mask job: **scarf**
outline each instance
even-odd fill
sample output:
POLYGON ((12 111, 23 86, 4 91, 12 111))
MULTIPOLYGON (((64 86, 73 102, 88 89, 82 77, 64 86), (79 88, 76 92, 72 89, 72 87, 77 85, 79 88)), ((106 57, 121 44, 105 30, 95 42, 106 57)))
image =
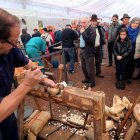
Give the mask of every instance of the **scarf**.
POLYGON ((129 25, 128 28, 128 32, 129 38, 131 41, 132 45, 134 45, 136 41, 137 35, 138 37, 139 29, 140 28, 132 29, 129 25))

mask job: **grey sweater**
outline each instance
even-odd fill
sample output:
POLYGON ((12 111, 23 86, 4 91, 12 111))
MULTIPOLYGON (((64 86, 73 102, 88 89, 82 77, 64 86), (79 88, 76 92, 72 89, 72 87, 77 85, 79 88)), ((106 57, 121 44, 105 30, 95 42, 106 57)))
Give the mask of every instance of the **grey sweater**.
POLYGON ((118 23, 114 26, 112 23, 109 28, 108 42, 114 42, 116 40, 117 34, 117 30, 119 26, 119 23, 118 23))

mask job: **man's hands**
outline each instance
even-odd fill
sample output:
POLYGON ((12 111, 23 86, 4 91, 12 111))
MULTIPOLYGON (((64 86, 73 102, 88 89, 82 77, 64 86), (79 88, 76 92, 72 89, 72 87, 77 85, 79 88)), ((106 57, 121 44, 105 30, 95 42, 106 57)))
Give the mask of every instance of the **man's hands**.
POLYGON ((53 80, 47 78, 43 78, 41 82, 47 84, 49 86, 56 88, 57 86, 53 80))
POLYGON ((38 69, 36 69, 32 71, 31 69, 26 71, 25 77, 22 83, 24 85, 31 89, 37 84, 40 82, 41 82, 40 74, 41 75, 42 75, 42 71, 41 73, 40 69, 36 68, 38 69))
POLYGON ((36 85, 39 83, 43 83, 47 85, 55 88, 56 86, 55 82, 47 78, 43 77, 43 75, 39 68, 35 67, 37 68, 31 68, 31 69, 26 71, 25 77, 22 83, 22 84, 30 89, 31 89, 36 85))
POLYGON ((121 60, 122 58, 122 56, 117 56, 117 60, 121 60))
POLYGON ((80 33, 82 33, 86 30, 83 28, 82 28, 80 29, 80 33))

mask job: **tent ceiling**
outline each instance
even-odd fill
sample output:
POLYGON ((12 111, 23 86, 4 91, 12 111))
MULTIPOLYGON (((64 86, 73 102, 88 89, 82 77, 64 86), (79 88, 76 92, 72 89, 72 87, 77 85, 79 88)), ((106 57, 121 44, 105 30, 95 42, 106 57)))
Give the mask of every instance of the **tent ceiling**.
POLYGON ((97 14, 99 18, 100 17, 109 21, 113 14, 118 14, 120 18, 121 18, 124 13, 128 13, 130 16, 131 17, 140 17, 139 6, 140 8, 140 1, 136 0, 9 0, 0 0, 0 4, 2 8, 9 8, 17 11, 23 9, 29 13, 29 11, 36 11, 33 13, 41 14, 38 16, 46 14, 46 16, 50 15, 51 16, 56 16, 58 15, 64 17, 71 18, 76 18, 82 15, 86 15, 97 14), (44 14, 42 13, 43 11, 44 13, 44 14))
POLYGON ((83 11, 86 12, 95 13, 106 16, 110 17, 114 14, 119 14, 117 15, 121 16, 125 13, 127 13, 131 16, 136 17, 136 16, 140 16, 139 8, 140 6, 140 1, 136 0, 103 0, 31 0, 29 1, 40 3, 44 5, 45 4, 56 5, 58 6, 70 8, 83 11))

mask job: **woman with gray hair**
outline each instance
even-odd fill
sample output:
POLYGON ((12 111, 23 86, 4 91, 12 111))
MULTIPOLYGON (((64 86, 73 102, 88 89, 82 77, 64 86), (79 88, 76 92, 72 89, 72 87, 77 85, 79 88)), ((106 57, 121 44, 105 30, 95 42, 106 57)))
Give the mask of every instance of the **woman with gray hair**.
POLYGON ((132 50, 129 56, 129 65, 128 63, 129 68, 128 68, 129 70, 127 75, 128 77, 127 84, 130 84, 131 83, 130 79, 131 80, 135 69, 135 65, 136 61, 134 58, 135 52, 137 46, 136 42, 137 42, 139 36, 138 35, 140 31, 140 18, 136 17, 132 19, 129 26, 128 27, 128 34, 132 44, 132 50))

